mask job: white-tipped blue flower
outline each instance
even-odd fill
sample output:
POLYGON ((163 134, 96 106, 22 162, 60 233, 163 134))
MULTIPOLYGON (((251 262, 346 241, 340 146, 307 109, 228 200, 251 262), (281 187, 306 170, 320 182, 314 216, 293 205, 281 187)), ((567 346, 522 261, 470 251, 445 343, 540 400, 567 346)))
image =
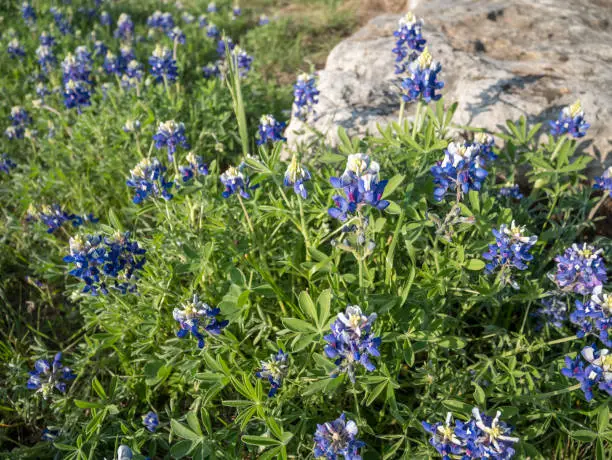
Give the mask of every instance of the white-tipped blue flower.
POLYGON ((304 183, 312 178, 310 172, 299 163, 296 155, 294 155, 285 173, 284 180, 284 185, 288 187, 293 186, 295 193, 303 198, 307 198, 308 193, 304 183))

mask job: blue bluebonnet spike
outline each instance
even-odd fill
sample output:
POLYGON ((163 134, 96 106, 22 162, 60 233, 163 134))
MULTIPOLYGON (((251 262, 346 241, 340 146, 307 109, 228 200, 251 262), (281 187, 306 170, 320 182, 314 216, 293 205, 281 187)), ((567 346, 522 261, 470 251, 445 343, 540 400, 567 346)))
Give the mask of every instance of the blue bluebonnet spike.
POLYGON ((271 388, 268 393, 268 397, 273 397, 281 386, 282 382, 288 371, 288 367, 287 362, 288 356, 281 348, 277 353, 272 355, 268 361, 260 361, 261 369, 256 374, 257 377, 263 379, 267 379, 271 386, 271 388))
POLYGON ((358 450, 365 446, 365 443, 357 439, 358 431, 358 427, 354 421, 346 419, 344 412, 338 419, 318 425, 314 437, 315 446, 313 454, 315 458, 324 458, 328 460, 335 460, 341 455, 345 460, 362 460, 358 450))

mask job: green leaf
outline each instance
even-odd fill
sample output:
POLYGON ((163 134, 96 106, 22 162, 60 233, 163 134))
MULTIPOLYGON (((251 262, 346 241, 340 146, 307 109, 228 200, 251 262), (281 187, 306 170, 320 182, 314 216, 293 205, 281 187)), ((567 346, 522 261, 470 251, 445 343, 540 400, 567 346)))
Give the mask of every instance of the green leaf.
POLYGON ((330 315, 331 303, 331 290, 328 289, 321 292, 317 300, 317 312, 318 320, 317 324, 320 330, 321 329, 326 326, 330 315))
POLYGON ((391 195, 404 180, 406 176, 399 174, 397 174, 389 180, 385 188, 384 192, 382 196, 383 199, 391 195))
POLYGON ((366 406, 370 406, 374 401, 382 392, 386 387, 388 383, 388 381, 384 381, 377 385, 374 389, 369 395, 366 401, 366 406))
POLYGON ((171 426, 172 430, 175 434, 181 438, 186 439, 192 441, 200 442, 202 437, 188 428, 172 418, 171 422, 171 426))
POLYGON ((607 429, 609 422, 609 409, 608 404, 603 404, 599 410, 597 422, 598 431, 601 434, 608 430, 607 429))
POLYGON ((392 201, 391 200, 389 205, 384 211, 389 214, 394 215, 399 215, 401 212, 401 208, 396 202, 392 201))
POLYGON ((486 408, 486 395, 484 391, 477 383, 473 383, 473 384, 475 388, 474 393, 473 392, 474 399, 479 407, 486 408))
POLYGON ((186 416, 186 420, 190 428, 197 434, 201 436, 203 436, 197 415, 193 412, 189 412, 186 416))
POLYGON ((182 440, 172 445, 170 449, 170 453, 173 458, 179 459, 184 457, 189 454, 189 453, 197 444, 190 440, 182 440))
POLYGON ((247 444, 267 447, 270 446, 277 446, 282 444, 282 442, 276 439, 268 437, 258 436, 244 435, 242 437, 242 441, 247 444))
POLYGON ((597 438, 597 434, 589 430, 578 430, 570 432, 571 437, 579 441, 584 442, 591 442, 597 438))
POLYGON ((93 380, 92 381, 92 387, 93 389, 100 398, 104 399, 108 398, 105 391, 98 379, 94 376, 93 380))
POLYGON ((442 402, 443 406, 449 410, 454 412, 458 412, 464 414, 471 414, 472 406, 456 400, 444 400, 442 402))
POLYGON ((307 322, 300 319, 294 318, 282 318, 282 321, 285 326, 292 331, 306 333, 317 332, 317 329, 311 324, 307 322))
POLYGON ((479 259, 469 259, 465 265, 466 270, 477 271, 482 270, 485 266, 485 262, 479 259))
POLYGON ((312 319, 317 323, 318 323, 317 311, 313 302, 310 296, 307 291, 302 291, 299 295, 298 300, 300 307, 305 314, 312 319))
POLYGON ((94 408, 101 409, 105 407, 105 405, 101 403, 90 402, 76 399, 78 400, 74 400, 75 405, 79 408, 84 409, 89 409, 94 408))
POLYGON ((461 349, 465 347, 467 343, 464 339, 458 337, 454 337, 446 337, 438 341, 437 344, 441 347, 446 348, 461 349))

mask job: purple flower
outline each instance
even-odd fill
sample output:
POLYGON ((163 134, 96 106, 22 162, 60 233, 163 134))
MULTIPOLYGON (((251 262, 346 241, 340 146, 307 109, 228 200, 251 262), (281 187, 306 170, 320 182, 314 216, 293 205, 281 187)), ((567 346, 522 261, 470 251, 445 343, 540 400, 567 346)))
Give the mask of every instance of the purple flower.
POLYGON ((572 291, 578 294, 586 295, 590 295, 597 286, 600 286, 607 281, 606 269, 601 255, 602 249, 597 250, 593 247, 585 243, 580 247, 575 244, 566 250, 564 254, 556 257, 557 267, 556 274, 551 278, 563 291, 568 292, 572 291))
POLYGON ((514 184, 508 187, 502 187, 499 191, 499 196, 508 197, 513 199, 520 200, 524 197, 520 190, 518 184, 514 184))
POLYGON ((369 316, 363 315, 360 306, 348 306, 345 312, 339 313, 337 319, 331 326, 331 334, 325 335, 324 340, 328 343, 325 347, 325 352, 328 357, 335 360, 337 368, 336 375, 340 373, 347 373, 351 381, 355 382, 355 367, 359 365, 363 367, 369 372, 373 371, 375 367, 370 360, 371 356, 377 357, 381 355, 378 349, 381 343, 381 339, 372 335, 371 328, 378 315, 374 313, 369 316))
POLYGON ((69 80, 64 86, 64 103, 67 108, 77 108, 77 110, 80 114, 82 107, 91 105, 91 95, 88 86, 82 81, 69 80))
POLYGON ((27 25, 30 26, 34 25, 36 23, 37 17, 36 13, 34 9, 31 4, 27 2, 23 2, 21 6, 22 17, 27 25))
POLYGON ((110 26, 112 21, 112 19, 109 13, 105 11, 102 11, 100 14, 100 24, 103 26, 110 26))
MULTIPOLYGON (((452 459, 451 455, 456 456, 463 454, 464 448, 462 442, 455 433, 455 428, 453 428, 451 424, 452 418, 452 413, 448 412, 444 423, 438 422, 431 424, 423 420, 422 425, 425 430, 432 435, 429 441, 439 454, 441 454, 443 459, 452 459)), ((460 422, 456 422, 463 428, 464 425, 460 422)))
POLYGON ((173 120, 167 120, 169 121, 159 123, 157 131, 153 138, 155 145, 158 150, 165 148, 167 151, 168 159, 171 163, 178 146, 188 150, 190 147, 185 135, 185 127, 183 123, 178 123, 173 120))
POLYGON ((444 87, 444 83, 437 80, 439 72, 441 71, 441 65, 434 59, 426 47, 419 57, 408 66, 408 70, 411 75, 403 80, 401 86, 403 92, 402 97, 405 102, 412 102, 421 99, 427 103, 439 100, 442 96, 435 92, 444 87))
POLYGON ((575 138, 580 138, 586 135, 586 132, 590 126, 584 119, 584 111, 579 100, 573 104, 562 109, 558 119, 550 122, 551 130, 551 134, 554 136, 559 136, 568 133, 575 138))
POLYGON ((157 84, 165 81, 170 82, 174 82, 177 78, 178 74, 178 70, 176 62, 173 57, 171 50, 166 47, 162 47, 161 45, 157 45, 150 58, 149 57, 150 72, 153 77, 155 77, 157 84))
POLYGON ((290 164, 289 164, 284 176, 284 186, 288 187, 292 186, 296 194, 304 199, 307 198, 307 190, 303 182, 309 181, 311 178, 310 172, 299 163, 296 155, 294 155, 290 164))
POLYGON ((339 418, 333 421, 318 425, 314 437, 315 446, 314 451, 314 457, 319 458, 323 457, 329 460, 336 460, 339 455, 343 456, 345 460, 361 460, 359 453, 359 449, 365 446, 365 443, 357 439, 358 429, 356 423, 351 420, 347 421, 344 412, 339 418))
POLYGON ((609 193, 609 196, 612 197, 612 166, 605 170, 601 177, 595 177, 595 182, 593 186, 594 190, 601 190, 605 193, 609 193))
POLYGON ((593 345, 584 347, 581 353, 573 360, 567 356, 565 358, 565 366, 561 371, 562 375, 578 381, 587 401, 593 400, 593 389, 597 386, 603 391, 612 396, 612 355, 608 349, 598 349, 594 343, 593 345))
POLYGON ((225 186, 225 190, 221 193, 224 198, 228 198, 235 193, 239 193, 243 198, 247 199, 251 198, 248 190, 255 188, 250 186, 250 178, 242 171, 246 168, 243 162, 238 168, 231 166, 220 176, 220 181, 225 186))
POLYGON ((166 169, 155 157, 151 160, 147 158, 138 163, 135 168, 130 171, 131 177, 127 180, 126 184, 135 189, 135 195, 132 202, 139 204, 149 197, 158 197, 160 196, 166 200, 170 200, 173 196, 170 192, 174 182, 167 181, 164 174, 166 169))
POLYGON ((495 141, 492 135, 482 132, 476 132, 473 145, 478 149, 478 156, 483 159, 489 161, 495 161, 498 157, 493 150, 495 146, 495 141))
POLYGON ((426 41, 422 36, 422 31, 423 21, 415 17, 411 11, 399 20, 398 29, 393 33, 397 39, 395 47, 392 51, 396 56, 396 74, 403 73, 406 69, 406 63, 404 62, 407 57, 409 62, 413 62, 424 49, 426 41))
POLYGON ((117 28, 114 33, 114 36, 122 40, 130 41, 134 36, 134 25, 129 15, 122 13, 117 21, 117 28))
POLYGON ((203 28, 207 26, 208 24, 208 19, 206 15, 203 14, 198 17, 198 23, 200 28, 203 28))
POLYGON ((11 59, 20 59, 24 57, 25 55, 25 51, 18 39, 15 38, 10 41, 9 42, 7 46, 7 51, 11 59))
POLYGON ((51 47, 55 46, 55 39, 52 35, 45 31, 44 31, 40 33, 39 39, 40 45, 45 46, 51 47))
POLYGON ((218 78, 222 78, 222 70, 221 72, 222 61, 216 61, 218 62, 208 64, 202 68, 203 74, 205 79, 218 78))
POLYGON ((181 171, 182 177, 183 182, 187 182, 194 177, 199 176, 205 176, 209 173, 207 164, 203 161, 202 157, 196 155, 191 151, 186 158, 188 165, 184 166, 180 166, 179 170, 181 171))
POLYGON ((186 37, 182 30, 178 27, 174 27, 165 34, 172 40, 180 44, 185 44, 186 40, 186 37))
POLYGON ((268 17, 264 14, 260 15, 258 23, 259 26, 264 26, 268 24, 269 24, 270 21, 268 17))
POLYGON ((226 55, 226 54, 229 50, 230 52, 234 49, 236 45, 233 42, 231 38, 227 37, 221 39, 219 39, 217 43, 217 55, 218 53, 220 59, 225 59, 226 55))
POLYGON ((441 201, 449 190, 456 192, 457 201, 460 201, 463 195, 467 194, 469 190, 480 190, 484 181, 488 174, 486 170, 482 167, 482 162, 478 154, 478 148, 473 145, 461 144, 451 142, 445 151, 445 158, 430 169, 433 176, 435 185, 434 196, 434 201, 441 201))
POLYGON ((547 324, 558 329, 561 329, 568 318, 568 310, 566 302, 555 296, 546 298, 541 301, 542 306, 531 315, 539 319, 539 321, 536 327, 537 332, 540 330, 547 324))
POLYGON ((594 288, 591 298, 583 302, 579 300, 575 300, 575 308, 570 317, 571 322, 580 327, 577 336, 582 339, 588 333, 595 332, 604 345, 609 347, 612 346, 612 338, 609 331, 612 330, 612 295, 603 292, 601 285, 594 288))
POLYGON ((296 117, 305 122, 310 113, 316 114, 314 107, 319 101, 319 95, 320 93, 316 86, 316 80, 314 74, 305 74, 305 73, 298 76, 296 84, 294 84, 294 98, 293 109, 296 117))
POLYGON ((217 27, 214 23, 209 23, 207 27, 207 36, 210 38, 215 38, 219 37, 220 33, 219 29, 217 27))
POLYGON ((215 13, 218 11, 215 2, 211 2, 208 4, 207 11, 209 13, 215 13))
POLYGON ((143 424, 147 430, 151 432, 155 432, 159 424, 159 420, 157 415, 155 412, 151 411, 149 412, 143 416, 143 424))
POLYGON ((261 379, 267 379, 271 386, 268 394, 269 398, 274 396, 282 384, 282 382, 287 373, 288 368, 287 363, 288 356, 281 348, 277 353, 272 355, 268 361, 260 361, 261 366, 261 370, 256 372, 256 376, 261 379))
POLYGON ((263 115, 260 120, 259 131, 259 138, 257 141, 257 145, 263 145, 269 142, 272 143, 282 141, 286 141, 286 137, 283 136, 283 132, 286 125, 282 122, 277 121, 272 115, 263 115))
POLYGON ((41 359, 35 362, 34 370, 29 372, 29 378, 26 385, 29 390, 35 390, 42 393, 44 399, 48 399, 54 388, 65 394, 66 390, 66 382, 73 380, 76 376, 71 369, 61 365, 62 352, 56 354, 51 365, 47 360, 41 359))
POLYGON ((0 171, 1 171, 7 174, 10 174, 10 170, 16 168, 17 165, 10 159, 6 153, 3 153, 0 157, 0 171))
POLYGON ((184 304, 182 309, 176 308, 173 311, 173 318, 179 323, 180 327, 176 337, 185 338, 190 332, 198 341, 198 348, 203 348, 205 343, 204 336, 200 329, 212 335, 219 335, 222 329, 230 323, 226 320, 219 322, 216 318, 220 312, 220 308, 213 308, 206 304, 200 301, 197 294, 195 294, 192 301, 184 304))

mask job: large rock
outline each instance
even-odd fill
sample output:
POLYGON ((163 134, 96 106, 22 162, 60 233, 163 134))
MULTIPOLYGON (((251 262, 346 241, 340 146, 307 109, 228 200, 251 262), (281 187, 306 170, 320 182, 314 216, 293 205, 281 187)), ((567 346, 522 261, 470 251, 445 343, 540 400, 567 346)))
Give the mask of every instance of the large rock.
MULTIPOLYGON (((443 94, 447 104, 456 101, 460 104, 454 120, 456 124, 482 127, 492 131, 500 130, 507 119, 516 120, 523 114, 532 122, 555 119, 562 107, 580 98, 591 126, 586 139, 590 142, 586 150, 602 158, 612 149, 612 11, 609 0, 508 0, 503 2, 470 0, 412 0, 415 14, 425 20, 424 34, 434 58, 442 64, 441 78, 445 83, 443 94)), ((317 119, 309 124, 325 135, 327 143, 337 145, 337 127, 342 126, 352 135, 375 133, 377 123, 385 124, 397 118, 399 110, 398 79, 394 73, 393 34, 400 16, 384 15, 374 19, 354 35, 337 45, 329 55, 325 69, 319 72, 320 100, 317 119)), ((310 129, 294 118, 287 129, 289 145, 312 145, 316 137, 310 129)), ((413 105, 406 112, 410 118, 413 105)))

